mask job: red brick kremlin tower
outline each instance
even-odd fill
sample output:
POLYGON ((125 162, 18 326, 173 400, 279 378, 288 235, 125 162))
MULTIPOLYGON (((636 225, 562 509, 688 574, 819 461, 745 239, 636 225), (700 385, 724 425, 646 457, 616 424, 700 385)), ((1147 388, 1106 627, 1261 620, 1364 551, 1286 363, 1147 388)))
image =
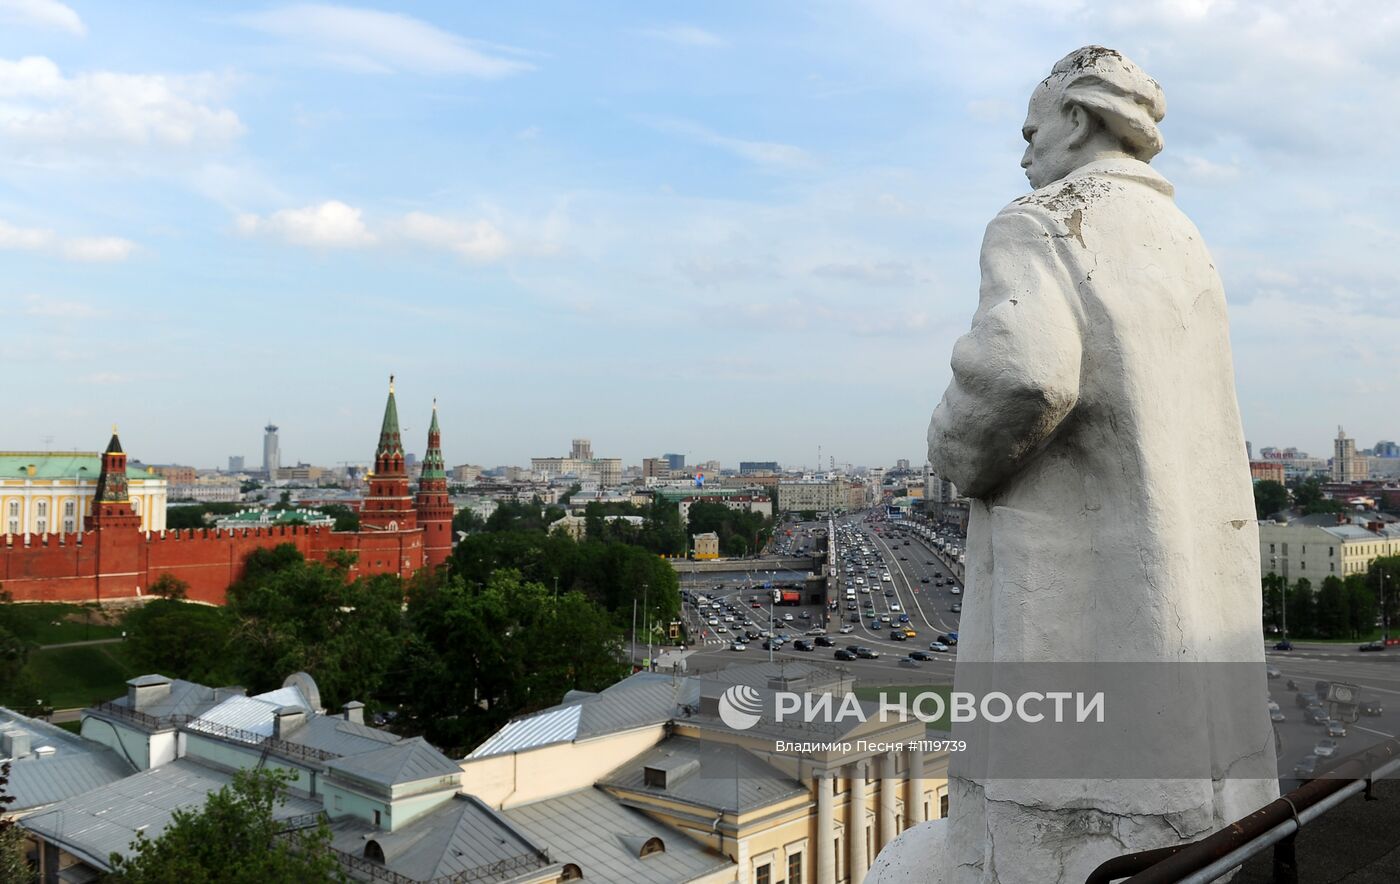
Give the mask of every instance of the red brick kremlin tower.
POLYGON ((427 566, 434 568, 446 562, 452 551, 453 532, 452 527, 453 509, 448 496, 447 475, 440 445, 440 436, 436 400, 434 400, 432 416, 428 434, 427 448, 422 467, 416 501, 417 521, 424 533, 423 542, 427 566))
POLYGON ((128 494, 127 461, 114 425, 110 441, 102 456, 101 467, 90 514, 86 520, 88 530, 95 531, 95 552, 93 590, 95 600, 134 595, 142 582, 140 578, 141 550, 137 541, 141 522, 134 510, 128 494))
POLYGON ((394 376, 390 376, 389 392, 376 453, 374 471, 369 475, 370 489, 361 509, 361 532, 390 531, 404 532, 415 530, 417 526, 415 509, 409 491, 409 480, 405 466, 405 455, 401 437, 394 393, 394 376))

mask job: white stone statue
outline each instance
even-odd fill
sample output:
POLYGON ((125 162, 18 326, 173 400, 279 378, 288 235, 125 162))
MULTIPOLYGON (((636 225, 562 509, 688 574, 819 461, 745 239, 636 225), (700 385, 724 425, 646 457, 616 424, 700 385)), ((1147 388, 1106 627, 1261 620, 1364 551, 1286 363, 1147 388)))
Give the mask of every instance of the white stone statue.
POLYGON ((1272 730, 1266 712, 1257 527, 1232 367, 1224 290, 1200 233, 1174 203, 1172 185, 1147 164, 1162 148, 1163 93, 1156 82, 1117 51, 1089 46, 1064 57, 1033 93, 1023 132, 1027 145, 1022 164, 1035 191, 1010 203, 988 225, 982 248, 980 299, 970 330, 953 348, 951 383, 932 417, 928 437, 931 467, 972 498, 957 682, 1016 664, 1093 663, 1142 682, 1143 714, 1124 727, 1089 732, 1074 748, 1085 760, 1114 759, 1098 777, 1090 764, 1039 777, 998 778, 1000 761, 1019 761, 1031 752, 1026 732, 1004 737, 997 727, 963 729, 978 741, 976 762, 955 754, 950 761, 950 818, 912 828, 882 851, 865 884, 945 882, 1079 882, 1108 857, 1202 837, 1277 798, 1272 730), (1140 778, 1124 777, 1123 758, 1141 772, 1140 778), (1217 680, 1213 674, 1229 663, 1236 675, 1217 680))

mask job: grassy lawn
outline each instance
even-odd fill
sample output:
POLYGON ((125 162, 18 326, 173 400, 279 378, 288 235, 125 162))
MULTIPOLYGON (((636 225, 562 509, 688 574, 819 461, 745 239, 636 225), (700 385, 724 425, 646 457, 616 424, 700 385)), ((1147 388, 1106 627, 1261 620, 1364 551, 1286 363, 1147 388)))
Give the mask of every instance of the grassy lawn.
POLYGON ((102 611, 78 605, 55 603, 8 604, 0 614, 0 623, 5 623, 18 637, 40 645, 46 645, 93 639, 120 637, 122 629, 118 623, 109 623, 102 611))
POLYGON ((127 658, 125 644, 110 644, 49 649, 36 649, 30 655, 25 671, 32 680, 34 697, 6 697, 6 705, 29 706, 37 699, 43 701, 43 705, 61 709, 86 706, 99 699, 112 699, 125 694, 125 681, 138 674, 127 658))

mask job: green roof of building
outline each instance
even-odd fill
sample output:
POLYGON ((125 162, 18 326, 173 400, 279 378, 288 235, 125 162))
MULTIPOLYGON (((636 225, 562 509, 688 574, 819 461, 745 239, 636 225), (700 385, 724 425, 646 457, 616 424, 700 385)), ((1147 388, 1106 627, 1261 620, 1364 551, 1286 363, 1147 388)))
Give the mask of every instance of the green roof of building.
POLYGON ((217 522, 222 527, 237 527, 241 525, 255 526, 276 525, 293 523, 320 524, 334 524, 334 518, 321 512, 312 510, 294 509, 275 511, 256 509, 248 509, 230 515, 218 517, 217 522))
POLYGON ((654 489, 654 494, 657 498, 670 502, 677 502, 688 497, 710 497, 721 498, 737 496, 754 496, 769 497, 768 490, 761 487, 735 488, 720 488, 700 487, 696 486, 680 488, 672 487, 659 487, 654 489))
MULTIPOLYGON (((101 454, 96 452, 21 452, 0 452, 0 479, 43 479, 48 480, 80 478, 96 481, 101 472, 101 454), (34 468, 33 476, 28 475, 31 464, 34 468)), ((127 475, 129 480, 165 481, 161 476, 128 466, 127 475)))

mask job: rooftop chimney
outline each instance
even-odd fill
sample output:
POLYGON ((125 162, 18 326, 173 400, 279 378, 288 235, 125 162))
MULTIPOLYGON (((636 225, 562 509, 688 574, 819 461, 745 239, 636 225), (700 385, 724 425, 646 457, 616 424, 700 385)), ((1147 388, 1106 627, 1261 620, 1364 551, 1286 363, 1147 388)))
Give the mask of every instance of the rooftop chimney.
POLYGON ((343 714, 343 718, 347 721, 359 724, 364 724, 364 703, 352 700, 344 704, 342 708, 343 714))
POLYGON ((275 714, 274 721, 274 731, 273 736, 278 739, 287 739, 290 734, 305 723, 307 717, 305 708, 298 706, 286 706, 278 709, 275 714))
POLYGON ((128 680, 127 703, 128 707, 138 711, 169 697, 171 690, 172 682, 169 678, 159 675, 145 675, 128 680))
POLYGON ((17 730, 6 730, 0 738, 0 751, 3 751, 4 756, 13 759, 21 758, 30 753, 31 737, 28 732, 17 730))

